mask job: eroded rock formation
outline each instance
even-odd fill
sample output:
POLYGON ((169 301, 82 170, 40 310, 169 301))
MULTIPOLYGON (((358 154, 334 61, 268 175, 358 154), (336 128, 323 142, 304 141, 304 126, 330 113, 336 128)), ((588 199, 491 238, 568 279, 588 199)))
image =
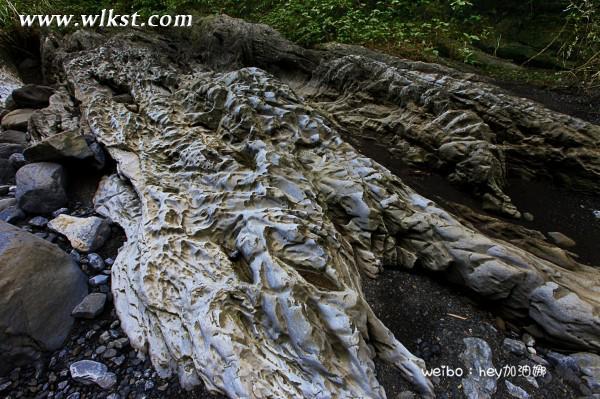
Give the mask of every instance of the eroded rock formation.
MULTIPOLYGON (((498 125, 517 140, 517 124, 530 123, 524 143, 545 139, 546 149, 564 138, 576 148, 555 162, 578 165, 577 179, 590 187, 597 183, 597 159, 593 159, 598 129, 583 122, 551 113, 539 106, 490 91, 464 79, 437 76, 422 65, 412 69, 359 55, 305 51, 288 43, 271 30, 222 17, 204 22, 194 42, 184 51, 161 38, 132 32, 104 38, 78 31, 61 43, 47 39, 44 55, 57 79, 66 83, 49 101, 69 124, 77 122, 81 131, 101 141, 117 164, 118 174, 103 179, 95 199, 97 211, 122 226, 128 237, 112 268, 113 290, 117 312, 133 346, 147 351, 160 374, 178 373, 185 387, 204 381, 208 388, 236 397, 386 397, 374 373, 373 359, 376 355, 392 363, 427 396, 432 394, 431 385, 419 370, 425 364, 407 351, 374 314, 362 296, 360 275, 375 276, 383 263, 443 271, 483 297, 497 301, 515 316, 530 316, 548 336, 576 347, 600 350, 599 286, 600 272, 572 261, 568 266, 539 256, 499 238, 491 238, 414 192, 380 164, 360 155, 341 135, 400 132, 399 140, 406 140, 406 158, 421 162, 433 157, 450 165, 455 178, 477 186, 506 213, 518 214, 503 191, 505 148, 495 143, 498 125), (68 87, 73 97, 65 106, 52 101, 68 87), (385 104, 376 104, 372 90, 386 90, 385 104), (113 97, 130 93, 134 103, 117 102, 113 97), (279 78, 255 66, 272 69, 279 78), (71 112, 74 103, 80 104, 77 114, 71 112), (352 108, 361 98, 365 107, 352 108), (334 88, 341 97, 328 97, 334 88), (310 96, 311 104, 297 92, 310 96)), ((32 123, 39 139, 55 133, 51 124, 32 123)))

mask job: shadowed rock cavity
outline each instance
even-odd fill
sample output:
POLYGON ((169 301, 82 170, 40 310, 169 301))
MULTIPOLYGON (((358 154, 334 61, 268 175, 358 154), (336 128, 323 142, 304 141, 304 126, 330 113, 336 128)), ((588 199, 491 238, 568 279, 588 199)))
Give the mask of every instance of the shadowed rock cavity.
MULTIPOLYGON (((600 275, 597 270, 574 263, 568 269, 499 239, 491 239, 411 190, 382 166, 358 153, 341 138, 340 132, 353 129, 347 101, 340 102, 341 113, 334 112, 334 102, 309 104, 284 82, 259 68, 241 66, 259 58, 262 64, 279 55, 289 70, 306 54, 264 27, 241 29, 263 35, 238 37, 243 22, 220 17, 203 23, 193 54, 182 58, 161 39, 136 33, 104 38, 77 32, 62 47, 47 38, 45 58, 67 82, 80 106, 82 125, 104 145, 117 164, 118 173, 103 179, 95 197, 96 211, 122 226, 128 237, 112 268, 113 295, 121 324, 134 347, 147 351, 160 376, 177 373, 185 387, 203 380, 209 389, 224 392, 232 397, 386 397, 374 373, 373 359, 376 355, 392 363, 428 397, 432 386, 420 372, 425 363, 408 352, 376 317, 362 295, 360 275, 376 276, 383 263, 452 273, 469 289, 501 304, 515 315, 532 317, 549 337, 576 347, 599 350, 600 320, 597 314, 600 275), (218 62, 217 43, 232 41, 239 44, 215 72, 210 68, 212 53, 218 62), (126 104, 113 99, 126 88, 134 101, 126 104), (283 43, 295 50, 279 53, 271 46, 283 43), (228 32, 220 42, 209 33, 228 32), (77 36, 79 47, 68 47, 77 36)), ((458 126, 454 112, 434 107, 421 114, 416 93, 405 107, 406 117, 392 101, 398 119, 414 116, 433 155, 447 142, 440 136, 459 137, 461 144, 447 153, 461 157, 454 174, 467 176, 471 169, 459 163, 473 158, 472 149, 490 164, 475 174, 488 193, 507 210, 515 210, 501 190, 504 164, 490 128, 468 122, 460 135, 424 126, 458 126)), ((362 56, 338 56, 333 52, 323 54, 312 85, 319 87, 329 81, 343 93, 362 92, 366 81, 344 72, 372 64, 362 56), (337 62, 337 74, 330 68, 337 62)), ((549 118, 551 124, 567 123, 565 117, 555 116, 538 106, 503 95, 506 104, 549 118)), ((381 79, 373 80, 401 96, 402 89, 393 84, 398 72, 380 65, 381 79)), ((569 119, 583 136, 596 134, 585 122, 569 119)), ((474 95, 467 81, 457 81, 466 102, 474 95)), ((439 87, 442 82, 426 74, 418 80, 439 87)))

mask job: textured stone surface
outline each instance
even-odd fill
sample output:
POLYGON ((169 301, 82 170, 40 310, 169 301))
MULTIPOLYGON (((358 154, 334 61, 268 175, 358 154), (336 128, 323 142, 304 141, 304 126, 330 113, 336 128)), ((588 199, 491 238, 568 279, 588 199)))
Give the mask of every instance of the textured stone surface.
POLYGON ((6 372, 13 366, 36 359, 40 351, 56 350, 63 343, 73 324, 72 309, 87 293, 86 277, 68 255, 55 246, 29 233, 0 221, 0 305, 0 373, 6 372))
POLYGON ((48 107, 37 110, 31 115, 30 123, 28 132, 34 142, 61 132, 75 130, 79 129, 79 121, 77 107, 73 102, 69 92, 64 88, 59 88, 50 98, 48 107))
POLYGON ((473 80, 467 75, 457 73, 436 65, 405 61, 363 50, 360 55, 346 55, 354 49, 346 46, 335 46, 330 49, 342 55, 321 63, 310 84, 302 88, 302 92, 325 109, 349 137, 373 140, 386 144, 393 154, 404 162, 440 170, 449 170, 448 179, 462 186, 470 187, 481 198, 485 207, 513 216, 521 215, 504 191, 507 173, 524 178, 539 176, 551 177, 572 187, 600 193, 600 127, 547 109, 531 101, 511 96, 494 86, 473 80))
POLYGON ((33 109, 17 109, 6 114, 2 119, 1 125, 5 130, 10 130, 27 131, 28 123, 34 111, 33 109))
POLYGON ((461 353, 460 357, 466 368, 466 370, 472 371, 462 379, 463 391, 468 399, 486 399, 493 398, 496 391, 497 381, 495 376, 485 375, 480 374, 480 370, 484 370, 495 369, 492 360, 492 352, 487 342, 479 338, 465 338, 463 341, 465 345, 465 350, 461 353))
POLYGON ((76 305, 72 311, 72 316, 77 318, 92 319, 99 315, 103 310, 106 303, 106 294, 102 293, 91 293, 84 298, 83 298, 79 304, 76 305))
POLYGON ((64 170, 62 166, 58 164, 46 162, 27 164, 19 169, 16 174, 16 185, 17 183, 16 197, 20 208, 27 212, 36 213, 49 213, 63 206, 67 203, 67 196, 65 191, 66 183, 66 178, 64 170))
POLYGON ((507 338, 505 338, 502 346, 504 350, 508 351, 517 355, 525 355, 527 350, 527 348, 525 344, 521 341, 513 339, 507 338))
POLYGON ((92 384, 96 384, 102 388, 108 389, 115 385, 117 381, 116 375, 113 373, 108 371, 108 367, 102 363, 90 360, 81 360, 70 365, 69 369, 71 378, 80 383, 87 385, 92 384))
POLYGON ((84 218, 71 216, 62 214, 50 221, 48 227, 57 232, 66 236, 73 248, 80 251, 87 252, 92 251, 102 246, 110 234, 110 227, 109 222, 105 219, 93 216, 84 218))
MULTIPOLYGON (((340 135, 355 129, 342 121, 350 107, 342 100, 342 113, 334 116, 333 103, 319 103, 319 88, 362 91, 364 81, 343 71, 363 70, 366 77, 374 71, 373 61, 364 56, 338 56, 332 51, 321 59, 288 43, 271 30, 221 18, 209 20, 193 43, 204 57, 190 58, 190 65, 178 69, 183 61, 160 38, 127 34, 108 39, 79 32, 78 41, 84 49, 72 49, 66 39, 65 51, 44 52, 54 70, 67 81, 81 107, 81 120, 116 161, 118 174, 103 179, 95 199, 97 211, 123 227, 128 238, 112 268, 112 285, 116 309, 133 347, 147 351, 159 375, 178 374, 184 386, 196 384, 201 377, 209 389, 221 391, 232 397, 299 396, 384 397, 374 372, 373 358, 376 354, 392 363, 427 396, 432 388, 420 372, 423 362, 408 352, 376 317, 361 293, 360 273, 375 277, 383 263, 445 272, 471 290, 520 316, 531 315, 545 334, 575 346, 598 349, 598 270, 571 262, 569 269, 498 238, 487 237, 413 191, 382 166, 356 152, 340 135), (281 76, 304 76, 321 61, 310 85, 297 89, 314 99, 310 104, 285 83, 259 68, 242 68, 245 64, 285 66, 281 76), (113 101, 114 88, 130 92, 137 107, 113 101), (196 59, 208 60, 206 66, 196 66, 196 59)), ((434 133, 433 148, 442 148, 445 133, 453 140, 446 157, 460 179, 476 183, 501 210, 517 215, 509 199, 502 192, 503 158, 483 127, 459 132, 458 111, 449 113, 439 122, 453 131, 434 133)), ((523 113, 547 117, 562 126, 580 125, 583 137, 594 136, 596 131, 583 122, 554 116, 540 107, 502 94, 498 98, 523 113)), ((456 77, 448 88, 459 100, 461 89, 478 99, 496 100, 495 94, 456 77)), ((403 74, 432 85, 439 84, 426 65, 405 64, 403 74)), ((382 88, 401 91, 395 65, 379 65, 382 88)), ((595 160, 591 157, 575 178, 593 182, 595 160)), ((407 112, 394 104, 396 111, 377 109, 376 115, 407 112)), ((593 146, 590 138, 580 150, 593 146)))
POLYGON ((29 162, 52 161, 70 159, 83 160, 94 156, 84 137, 78 131, 74 130, 56 134, 44 139, 25 150, 24 155, 29 162))
POLYGON ((8 62, 7 58, 4 54, 0 54, 1 61, 0 64, 0 107, 3 105, 7 98, 12 92, 15 89, 21 86, 22 82, 18 76, 18 72, 12 63, 8 62))

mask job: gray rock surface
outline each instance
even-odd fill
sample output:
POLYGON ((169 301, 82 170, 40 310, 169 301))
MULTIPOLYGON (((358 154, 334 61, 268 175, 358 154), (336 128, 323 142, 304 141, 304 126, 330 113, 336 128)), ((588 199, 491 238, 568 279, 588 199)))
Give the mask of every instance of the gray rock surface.
POLYGON ((7 143, 0 143, 0 158, 5 159, 9 159, 10 156, 16 153, 22 153, 24 148, 23 146, 19 144, 7 143))
POLYGON ((13 130, 0 131, 0 143, 7 143, 18 144, 24 147, 27 143, 26 133, 21 131, 13 130))
POLYGON ((37 110, 32 113, 28 131, 34 143, 40 140, 62 132, 79 129, 79 120, 77 107, 73 102, 67 89, 61 87, 50 97, 49 106, 45 108, 37 110))
POLYGON ((548 232, 547 234, 550 238, 557 246, 565 248, 570 248, 576 246, 576 242, 572 239, 564 234, 559 232, 548 232))
POLYGON ((72 310, 72 316, 76 318, 92 319, 98 316, 104 309, 106 302, 106 294, 102 293, 90 293, 76 306, 72 310))
MULTIPOLYGON (((375 315, 361 294, 361 273, 375 277, 383 264, 424 268, 451 276, 469 289, 521 317, 531 315, 542 333, 578 347, 598 349, 598 271, 565 257, 545 257, 479 231, 412 190, 382 166, 356 152, 342 137, 359 137, 387 129, 390 135, 399 133, 398 156, 417 162, 441 161, 456 181, 481 188, 483 200, 495 209, 517 217, 519 212, 504 193, 507 153, 522 166, 518 173, 538 173, 522 154, 534 151, 536 161, 556 153, 556 163, 575 165, 571 178, 575 184, 594 188, 597 181, 596 128, 576 119, 563 117, 441 67, 404 61, 388 57, 374 58, 367 52, 348 56, 348 47, 313 53, 293 45, 269 29, 217 16, 204 22, 189 43, 189 63, 159 37, 137 33, 107 37, 79 31, 79 47, 46 40, 50 70, 67 82, 80 106, 81 119, 116 162, 118 173, 103 180, 95 197, 96 211, 122 226, 128 238, 112 268, 112 286, 117 312, 134 348, 146 350, 161 377, 177 372, 184 387, 204 381, 209 388, 236 397, 296 396, 383 397, 385 393, 374 375, 374 354, 394 364, 426 396, 431 396, 431 386, 419 370, 425 365, 402 346, 375 315), (559 153, 553 143, 565 130, 577 144, 571 152, 559 153), (132 94, 134 104, 117 103, 107 82, 132 94), (519 147, 525 133, 541 136, 545 144, 519 147), (498 132, 508 135, 510 145, 498 146, 498 132), (418 131, 420 143, 412 146, 405 138, 418 131), (278 77, 255 67, 270 68, 278 77), (360 96, 366 107, 352 102, 360 96)), ((57 132, 35 130, 42 138, 57 132)), ((485 382, 483 392, 493 391, 485 382)))
POLYGON ((115 374, 108 371, 108 367, 102 363, 90 360, 81 360, 70 365, 69 369, 71 377, 74 380, 85 385, 95 384, 104 389, 109 389, 117 383, 117 379, 115 374))
POLYGON ((8 206, 0 212, 0 221, 1 221, 13 224, 20 221, 24 219, 26 215, 18 206, 8 206))
POLYGON ((577 365, 580 371, 581 378, 584 384, 589 390, 588 394, 600 394, 600 357, 598 354, 588 353, 576 353, 569 356, 577 365))
POLYGON ((87 257, 88 264, 91 268, 93 270, 96 272, 101 272, 105 267, 105 263, 101 256, 95 253, 89 253, 87 257))
POLYGON ((66 236, 73 248, 79 251, 86 252, 92 251, 102 246, 110 234, 110 223, 105 219, 94 216, 90 217, 76 217, 62 214, 49 222, 48 226, 50 229, 66 236))
POLYGON ((508 391, 509 395, 515 398, 522 399, 529 399, 530 395, 522 388, 514 384, 508 380, 505 380, 505 384, 508 391))
POLYGON ((49 104, 49 99, 55 90, 50 87, 31 84, 29 84, 14 90, 12 93, 12 99, 18 108, 30 108, 34 109, 47 107, 49 104))
POLYGON ((495 369, 492 360, 492 352, 487 342, 478 338, 465 338, 463 341, 465 345, 465 350, 461 353, 460 357, 466 368, 470 373, 462 379, 463 391, 468 399, 486 399, 493 398, 497 387, 497 381, 495 376, 482 375, 480 371, 484 370, 495 369))
POLYGON ((27 131, 29 121, 34 111, 33 109, 19 109, 11 111, 2 118, 1 126, 6 130, 12 130, 23 131, 23 132, 27 131))
POLYGON ((2 62, 0 62, 0 107, 5 104, 6 99, 9 97, 13 90, 23 85, 22 84, 17 70, 4 54, 1 54, 2 62))
POLYGON ((17 186, 16 197, 20 208, 27 212, 34 213, 49 213, 63 206, 67 203, 67 196, 65 191, 66 183, 66 178, 64 170, 62 166, 58 164, 45 162, 29 164, 20 168, 16 174, 16 180, 17 186))
POLYGON ((56 134, 42 140, 26 149, 24 155, 28 161, 32 162, 51 161, 57 161, 67 159, 84 160, 93 157, 94 154, 88 145, 84 137, 77 130, 73 130, 56 134))
POLYGON ((513 339, 507 338, 503 341, 503 346, 502 344, 503 349, 514 354, 522 356, 526 354, 527 350, 527 348, 525 344, 521 341, 513 339))
POLYGON ((8 208, 8 207, 15 206, 16 204, 16 199, 12 198, 4 198, 0 199, 0 211, 2 211, 8 208))
POLYGON ((61 346, 73 324, 71 313, 74 306, 81 301, 87 293, 86 277, 70 257, 56 246, 20 229, 0 221, 0 305, 0 375, 15 366, 35 360, 41 351, 55 350, 61 346))
POLYGON ((9 162, 13 167, 15 171, 19 170, 20 168, 24 166, 28 163, 25 159, 22 153, 18 152, 19 153, 13 153, 8 159, 9 162))

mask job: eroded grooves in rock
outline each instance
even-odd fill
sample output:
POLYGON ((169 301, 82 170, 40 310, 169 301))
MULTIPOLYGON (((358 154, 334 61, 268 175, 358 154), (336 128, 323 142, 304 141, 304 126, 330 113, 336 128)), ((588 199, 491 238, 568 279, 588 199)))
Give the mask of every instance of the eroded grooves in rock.
POLYGON ((422 392, 431 392, 431 386, 418 369, 425 364, 407 351, 374 315, 361 293, 360 272, 375 276, 382 263, 450 271, 473 291, 499 302, 516 314, 532 316, 547 334, 576 346, 599 350, 600 321, 597 315, 599 275, 596 270, 575 264, 570 271, 503 241, 491 239, 464 225, 428 200, 420 196, 376 162, 362 156, 342 140, 333 123, 298 97, 288 86, 256 67, 214 72, 200 66, 192 75, 176 68, 156 38, 120 35, 103 45, 91 44, 87 50, 55 54, 81 108, 81 120, 117 161, 119 174, 105 179, 96 196, 97 210, 123 227, 128 239, 112 267, 115 304, 123 327, 135 347, 147 350, 161 375, 177 372, 185 386, 194 385, 201 377, 210 389, 220 390, 233 397, 385 397, 374 373, 373 357, 377 355, 397 365, 422 392), (114 88, 128 88, 135 101, 135 108, 112 100, 114 88))
POLYGON ((395 155, 407 163, 447 171, 449 180, 470 188, 483 197, 484 207, 517 217, 521 215, 504 191, 507 173, 523 178, 543 176, 552 178, 571 187, 596 193, 600 193, 600 127, 547 109, 529 100, 511 97, 496 87, 485 83, 470 81, 468 75, 449 76, 447 69, 433 66, 426 68, 416 63, 404 63, 388 64, 367 51, 365 55, 346 55, 323 62, 306 92, 352 136, 374 139, 390 148, 395 155))

